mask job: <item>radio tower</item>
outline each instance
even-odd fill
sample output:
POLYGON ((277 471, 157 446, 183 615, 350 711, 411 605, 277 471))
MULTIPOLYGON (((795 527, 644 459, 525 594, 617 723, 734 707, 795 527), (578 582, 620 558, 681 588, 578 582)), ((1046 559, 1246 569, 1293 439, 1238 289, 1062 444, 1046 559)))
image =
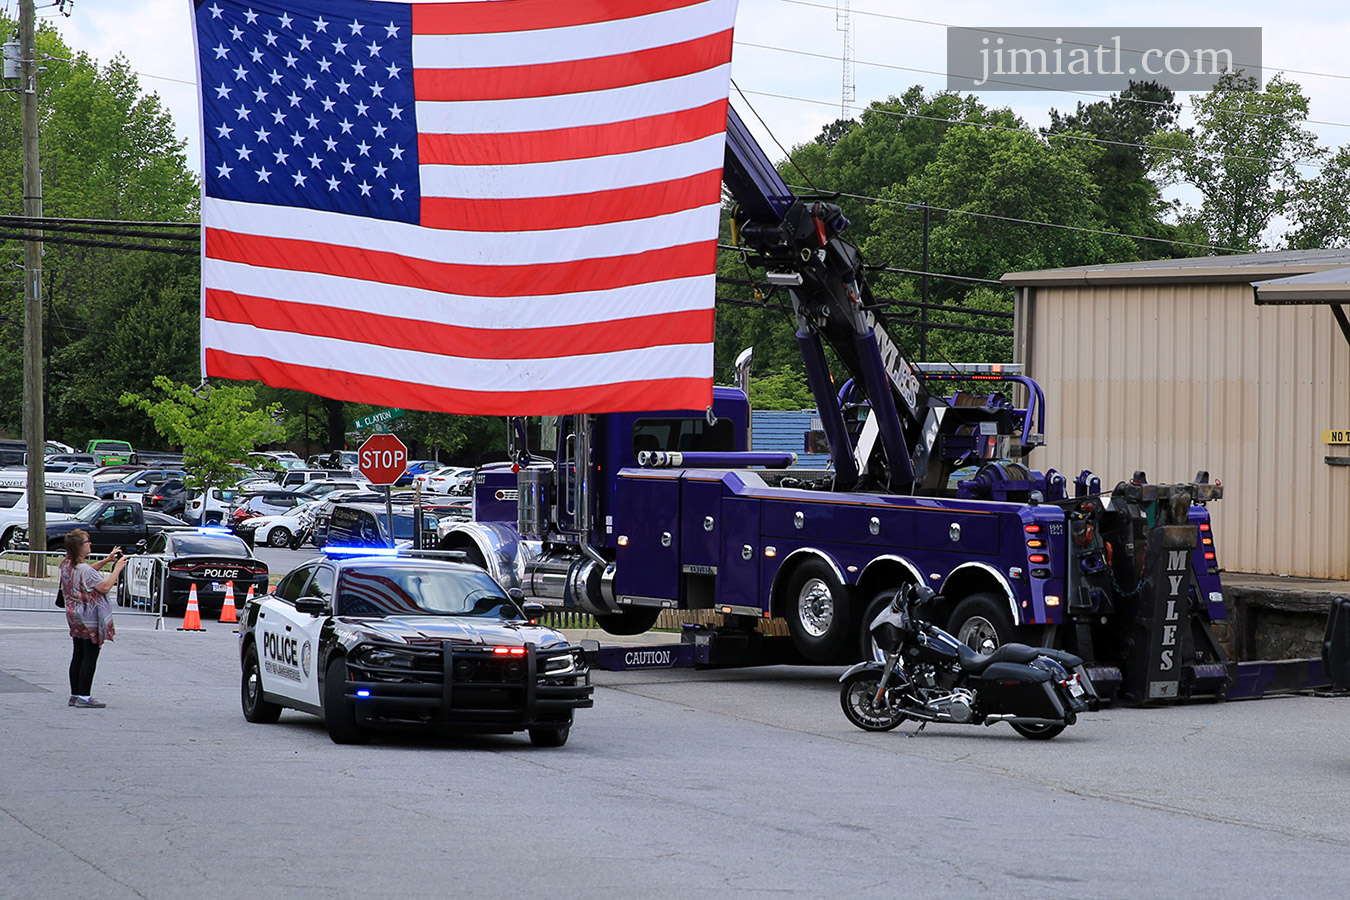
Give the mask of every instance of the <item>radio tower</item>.
POLYGON ((849 119, 851 106, 856 98, 856 86, 854 81, 853 36, 850 13, 850 0, 836 0, 836 30, 843 33, 843 57, 841 93, 841 118, 849 119))

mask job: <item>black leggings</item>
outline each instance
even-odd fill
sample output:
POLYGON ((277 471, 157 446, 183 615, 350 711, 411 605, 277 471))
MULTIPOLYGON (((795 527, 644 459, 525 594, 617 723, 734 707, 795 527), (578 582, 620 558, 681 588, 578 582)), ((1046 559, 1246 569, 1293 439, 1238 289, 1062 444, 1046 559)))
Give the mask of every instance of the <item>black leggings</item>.
POLYGON ((82 638, 73 638, 73 654, 69 669, 71 694, 77 696, 87 696, 91 694, 93 680, 98 657, 101 648, 88 639, 82 638))

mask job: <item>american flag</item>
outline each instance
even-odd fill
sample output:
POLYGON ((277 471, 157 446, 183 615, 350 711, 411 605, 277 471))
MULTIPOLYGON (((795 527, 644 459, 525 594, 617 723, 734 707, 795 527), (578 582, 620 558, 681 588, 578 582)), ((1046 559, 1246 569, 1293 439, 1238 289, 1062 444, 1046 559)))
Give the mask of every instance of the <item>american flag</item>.
POLYGON ((541 414, 653 409, 701 409, 711 402, 714 268, 735 0, 474 0, 470 2, 368 2, 364 0, 194 0, 204 147, 202 373, 389 406, 472 414, 541 414))

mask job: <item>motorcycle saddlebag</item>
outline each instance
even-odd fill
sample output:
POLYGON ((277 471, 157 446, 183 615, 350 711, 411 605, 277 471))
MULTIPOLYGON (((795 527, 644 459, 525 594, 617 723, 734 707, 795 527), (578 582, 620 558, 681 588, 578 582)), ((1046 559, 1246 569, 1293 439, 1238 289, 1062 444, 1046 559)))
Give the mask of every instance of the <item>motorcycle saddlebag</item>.
POLYGON ((978 691, 983 701, 982 705, 987 714, 1002 713, 1021 717, 1064 720, 1068 714, 1049 672, 1026 665, 1010 663, 993 663, 980 675, 978 691))

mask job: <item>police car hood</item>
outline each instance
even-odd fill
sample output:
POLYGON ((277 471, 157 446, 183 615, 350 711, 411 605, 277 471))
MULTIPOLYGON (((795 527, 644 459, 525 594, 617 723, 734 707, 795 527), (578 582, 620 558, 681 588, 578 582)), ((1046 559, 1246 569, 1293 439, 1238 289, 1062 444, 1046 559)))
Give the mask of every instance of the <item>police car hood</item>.
POLYGON ((369 633, 373 639, 398 642, 447 641, 496 646, 523 646, 528 642, 542 649, 564 645, 568 642, 562 635, 552 629, 523 622, 517 624, 469 616, 398 616, 375 619, 345 619, 347 623, 369 633))

